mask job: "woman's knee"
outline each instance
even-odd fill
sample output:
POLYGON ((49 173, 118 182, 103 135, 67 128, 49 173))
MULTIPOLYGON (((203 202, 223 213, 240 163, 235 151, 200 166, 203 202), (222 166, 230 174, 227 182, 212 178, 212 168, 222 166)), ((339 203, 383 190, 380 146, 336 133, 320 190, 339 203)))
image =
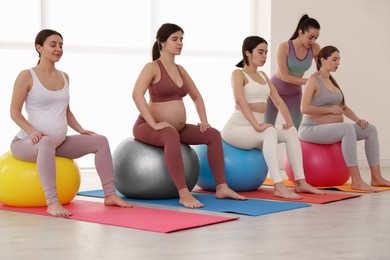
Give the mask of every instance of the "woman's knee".
POLYGON ((104 146, 109 144, 107 137, 103 135, 98 134, 94 134, 89 137, 93 140, 93 142, 100 145, 101 146, 103 145, 104 146))
POLYGON ((355 140, 356 140, 356 133, 355 129, 353 125, 349 123, 345 123, 341 125, 340 129, 335 129, 335 131, 340 131, 341 135, 342 135, 342 139, 347 138, 351 138, 355 140))
POLYGON ((169 127, 165 127, 167 128, 162 129, 161 132, 164 143, 168 143, 175 142, 180 143, 180 136, 178 132, 175 128, 169 127))
POLYGON ((277 144, 278 142, 278 135, 277 131, 274 127, 270 127, 263 131, 264 135, 264 142, 272 142, 277 144))
POLYGON ((54 151, 55 147, 55 143, 52 137, 47 136, 43 136, 40 140, 36 145, 38 145, 38 149, 40 149, 44 147, 44 148, 53 149, 54 151))
POLYGON ((286 130, 289 135, 295 138, 298 138, 298 132, 296 128, 295 127, 291 127, 286 130))
POLYGON ((277 132, 276 128, 272 127, 268 127, 265 131, 264 129, 264 133, 266 137, 273 137, 277 138, 277 132))
POLYGON ((216 129, 212 127, 211 127, 205 132, 209 134, 211 139, 214 140, 222 140, 221 135, 221 133, 216 129))
MULTIPOLYGON (((284 136, 286 136, 286 140, 289 141, 294 142, 298 140, 299 140, 298 132, 296 128, 295 127, 291 127, 285 131, 286 135, 284 136)), ((283 129, 282 131, 284 131, 283 129)))
POLYGON ((367 131, 368 131, 370 136, 377 136, 378 134, 378 133, 377 129, 375 125, 369 124, 367 127, 367 131))

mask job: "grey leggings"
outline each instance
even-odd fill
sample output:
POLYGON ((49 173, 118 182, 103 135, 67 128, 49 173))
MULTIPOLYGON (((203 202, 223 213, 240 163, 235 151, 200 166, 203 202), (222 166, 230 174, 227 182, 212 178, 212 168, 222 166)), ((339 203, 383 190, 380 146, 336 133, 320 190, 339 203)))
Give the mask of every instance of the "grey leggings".
POLYGON ((21 160, 37 163, 38 174, 44 191, 47 204, 58 202, 56 187, 55 156, 73 159, 79 158, 87 154, 95 153, 95 166, 101 181, 105 196, 115 194, 115 189, 113 175, 113 166, 110 148, 107 138, 104 136, 95 134, 93 135, 79 135, 67 136, 64 142, 56 148, 51 137, 47 136, 43 136, 39 143, 33 144, 31 138, 20 139, 16 136, 11 144, 11 151, 14 156, 21 160))
POLYGON ((348 167, 356 166, 358 165, 357 158, 357 141, 361 140, 365 140, 365 151, 368 162, 370 166, 379 166, 380 162, 379 149, 379 143, 377 130, 375 126, 371 124, 364 128, 360 127, 358 124, 344 123, 319 124, 309 119, 304 119, 299 129, 299 138, 303 141, 320 144, 332 144, 341 141, 343 157, 348 167))

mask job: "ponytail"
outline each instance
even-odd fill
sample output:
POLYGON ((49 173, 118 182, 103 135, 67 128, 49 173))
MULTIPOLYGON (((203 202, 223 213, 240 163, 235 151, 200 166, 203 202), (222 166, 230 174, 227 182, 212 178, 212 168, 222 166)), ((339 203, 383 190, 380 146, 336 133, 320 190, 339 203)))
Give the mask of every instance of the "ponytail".
POLYGON ((320 25, 317 20, 313 19, 315 18, 311 18, 306 14, 304 14, 300 19, 294 32, 290 38, 289 40, 293 40, 297 38, 299 35, 299 31, 305 32, 309 30, 311 28, 318 29, 318 30, 320 29, 320 25))
POLYGON ((243 58, 240 62, 235 65, 236 67, 243 68, 245 66, 245 62, 243 58))
POLYGON ((160 43, 159 45, 158 41, 155 41, 154 45, 153 43, 152 53, 152 57, 153 61, 154 61, 160 58, 161 54, 160 43))

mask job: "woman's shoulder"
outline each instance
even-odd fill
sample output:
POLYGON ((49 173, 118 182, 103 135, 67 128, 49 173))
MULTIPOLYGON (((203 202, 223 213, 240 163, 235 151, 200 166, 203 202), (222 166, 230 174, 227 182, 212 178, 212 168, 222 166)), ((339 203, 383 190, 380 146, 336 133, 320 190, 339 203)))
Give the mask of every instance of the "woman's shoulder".
POLYGON ((244 73, 242 69, 234 69, 232 72, 232 77, 239 77, 243 78, 245 77, 244 73))
POLYGON ((282 53, 288 53, 289 49, 289 41, 287 41, 280 43, 278 46, 277 51, 279 54, 282 53))
POLYGON ((157 63, 157 61, 153 61, 146 63, 143 68, 142 71, 143 72, 153 73, 153 74, 157 72, 158 70, 159 72, 159 67, 157 63))
POLYGON ((21 71, 20 71, 17 78, 20 79, 26 80, 28 79, 32 79, 32 75, 31 70, 33 69, 25 69, 21 71))
POLYGON ((314 56, 317 56, 321 48, 319 44, 315 42, 314 44, 313 42, 312 48, 314 56))
POLYGON ((306 86, 317 86, 318 84, 318 75, 314 74, 312 75, 311 75, 308 79, 306 83, 306 86))

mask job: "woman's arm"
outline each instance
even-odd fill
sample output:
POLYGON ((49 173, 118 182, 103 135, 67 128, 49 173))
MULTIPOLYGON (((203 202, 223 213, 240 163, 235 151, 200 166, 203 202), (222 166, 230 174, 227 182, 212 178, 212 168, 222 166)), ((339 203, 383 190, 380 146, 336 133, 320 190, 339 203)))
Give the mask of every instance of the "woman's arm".
POLYGON ((132 97, 135 103, 135 104, 141 115, 150 126, 156 130, 157 124, 150 110, 146 100, 144 96, 147 90, 154 78, 158 69, 156 62, 151 62, 146 64, 140 73, 137 79, 132 93, 132 97))
POLYGON ((345 116, 355 122, 357 122, 361 119, 354 113, 354 111, 347 106, 346 107, 345 105, 344 110, 343 112, 345 116))
POLYGON ((312 46, 313 53, 313 57, 315 64, 317 61, 318 55, 321 48, 319 44, 315 42, 312 46))
POLYGON ((28 93, 31 89, 33 83, 31 74, 28 70, 24 70, 18 75, 15 81, 13 91, 10 108, 10 115, 12 120, 22 129, 28 134, 31 135, 35 132, 37 132, 25 118, 22 113, 22 109, 28 93))
POLYGON ((355 122, 363 128, 367 127, 368 126, 368 122, 364 119, 359 118, 354 112, 354 111, 347 106, 345 104, 344 111, 345 112, 343 112, 345 116, 355 122))

